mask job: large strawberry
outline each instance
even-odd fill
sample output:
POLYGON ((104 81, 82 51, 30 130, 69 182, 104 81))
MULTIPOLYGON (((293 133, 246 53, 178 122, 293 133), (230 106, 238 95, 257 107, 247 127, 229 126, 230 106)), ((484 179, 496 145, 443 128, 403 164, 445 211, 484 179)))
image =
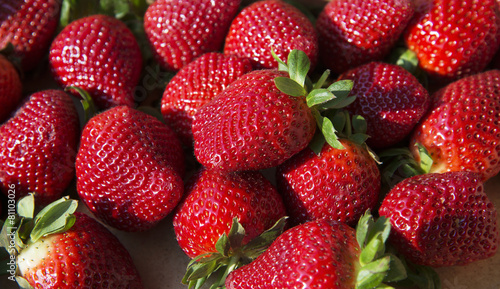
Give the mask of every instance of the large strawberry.
POLYGON ((500 45, 500 12, 496 0, 427 0, 423 1, 416 1, 415 15, 408 26, 404 36, 407 46, 417 54, 420 67, 435 79, 449 81, 477 73, 483 70, 492 59, 500 45))
POLYGON ((470 172, 450 172, 439 174, 424 174, 405 179, 392 188, 383 201, 379 211, 380 215, 390 218, 393 228, 390 240, 406 258, 418 264, 433 266, 444 266, 463 265, 493 256, 497 250, 499 244, 497 220, 497 214, 494 206, 485 194, 480 175, 470 172))
POLYGON ((140 49, 135 37, 123 22, 113 17, 102 15, 92 15, 72 22, 61 31, 54 40, 50 48, 49 59, 53 75, 59 84, 65 87, 74 86, 84 89, 91 95, 95 103, 101 108, 107 108, 118 105, 134 106, 134 90, 139 80, 142 67, 142 58, 140 49))
POLYGON ((175 134, 169 127, 152 116, 126 106, 119 106, 110 109, 90 119, 83 131, 76 162, 77 186, 79 196, 96 216, 107 224, 124 231, 134 231, 147 230, 155 225, 174 209, 180 199, 183 192, 184 155, 180 142, 175 134))
POLYGON ((49 47, 56 30, 58 24, 61 1, 57 0, 0 0, 0 50, 8 46, 9 42, 14 47, 14 56, 19 57, 23 68, 27 70, 33 69, 44 57, 46 51, 49 47))
POLYGON ((7 119, 14 110, 20 101, 22 96, 22 84, 19 75, 14 66, 7 58, 0 54, 0 123, 7 119))
POLYGON ((161 112, 166 121, 177 133, 184 143, 190 146, 192 145, 193 139, 191 127, 194 114, 201 107, 215 97, 221 92, 231 83, 244 74, 252 70, 252 67, 248 59, 212 52, 214 53, 206 53, 182 68, 168 83, 163 94, 161 105, 161 112))
POLYGON ((313 25, 307 17, 299 10, 290 4, 280 0, 265 0, 263 1, 257 1, 244 8, 235 18, 231 25, 225 40, 224 54, 232 54, 251 59, 253 66, 258 69, 267 68, 276 68, 278 64, 270 52, 273 51, 282 59, 286 59, 288 55, 293 49, 302 50, 309 58, 311 62, 311 66, 314 67, 316 63, 318 51, 317 36, 313 25))
POLYGON ((336 0, 327 3, 318 17, 316 24, 319 42, 319 58, 322 64, 336 73, 341 73, 367 62, 380 60, 386 56, 399 38, 415 11, 411 0, 385 0, 381 1, 375 0, 336 0))
POLYGON ((176 71, 195 59, 205 53, 219 50, 222 46, 228 28, 231 22, 238 11, 240 0, 221 0, 217 1, 205 0, 158 0, 151 4, 148 8, 144 16, 144 28, 154 53, 155 57, 162 67, 168 70, 176 71))
POLYGON ((79 130, 78 114, 75 108, 71 97, 61 90, 47 90, 32 94, 25 104, 16 112, 14 116, 0 127, 0 177, 1 189, 6 195, 10 185, 14 185, 17 199, 33 191, 39 204, 45 204, 58 199, 74 177, 75 163, 79 130))

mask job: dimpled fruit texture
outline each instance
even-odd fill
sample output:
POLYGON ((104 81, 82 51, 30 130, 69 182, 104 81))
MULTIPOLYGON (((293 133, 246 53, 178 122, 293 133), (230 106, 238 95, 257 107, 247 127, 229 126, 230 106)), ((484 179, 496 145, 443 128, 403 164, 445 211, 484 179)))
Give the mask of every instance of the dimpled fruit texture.
POLYGON ((22 96, 22 85, 21 80, 13 64, 2 55, 0 55, 0 124, 9 117, 12 112, 13 112, 20 101, 22 96))
POLYGON ((78 132, 78 114, 69 95, 59 90, 46 90, 31 95, 25 104, 17 111, 15 115, 0 127, 0 181, 1 189, 6 195, 10 186, 14 186, 17 199, 33 191, 38 204, 47 204, 59 198, 74 177, 74 162, 77 148, 78 132))
POLYGON ((497 250, 498 242, 497 214, 493 204, 484 192, 483 185, 477 174, 466 172, 449 172, 442 174, 431 174, 421 175, 406 179, 396 185, 388 194, 383 201, 379 211, 381 215, 390 218, 392 226, 390 241, 410 260, 418 264, 433 266, 444 266, 465 265, 475 261, 493 256, 497 250))
POLYGON ((219 50, 222 46, 225 35, 230 24, 237 12, 240 4, 240 0, 158 0, 149 6, 144 17, 144 25, 146 33, 156 59, 161 65, 165 69, 174 71, 178 70, 199 56, 205 53, 219 50))
POLYGON ((60 33, 54 40, 50 48, 49 57, 52 72, 58 83, 65 87, 74 86, 84 89, 89 93, 96 104, 101 108, 107 108, 119 105, 125 105, 132 106, 134 101, 134 90, 140 76, 142 65, 142 58, 139 46, 134 36, 124 23, 117 19, 103 15, 93 15, 73 21, 67 26, 60 33))
POLYGON ((184 155, 180 142, 170 128, 152 116, 125 106, 119 106, 106 111, 92 118, 88 123, 83 131, 76 163, 78 193, 87 206, 99 219, 116 228, 126 231, 137 231, 149 229, 167 215, 178 203, 183 192, 184 155))
POLYGON ((253 65, 255 69, 270 68, 277 68, 278 64, 271 54, 272 49, 280 59, 286 60, 289 52, 295 49, 304 51, 311 62, 311 69, 313 69, 317 61, 318 47, 316 32, 313 25, 307 17, 299 10, 293 6, 282 1, 258 1, 246 7, 236 16, 231 25, 225 41, 224 54, 232 54, 251 59, 253 65))

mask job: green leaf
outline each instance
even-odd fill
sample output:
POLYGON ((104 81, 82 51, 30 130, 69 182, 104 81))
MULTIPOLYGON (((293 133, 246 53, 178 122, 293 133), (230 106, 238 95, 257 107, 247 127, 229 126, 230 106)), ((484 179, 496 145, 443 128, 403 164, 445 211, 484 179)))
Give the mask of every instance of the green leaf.
POLYGON ((17 201, 17 212, 20 217, 28 218, 32 218, 34 217, 35 205, 35 199, 33 194, 29 194, 17 201))
POLYGON ((282 217, 270 228, 265 231, 257 237, 252 240, 244 246, 243 251, 246 257, 253 259, 257 258, 260 255, 268 248, 277 237, 283 233, 288 217, 282 217))
POLYGON ((356 134, 351 134, 348 139, 359 145, 361 145, 366 142, 366 141, 370 136, 366 134, 360 133, 354 133, 356 134))
POLYGON ((321 131, 327 143, 334 148, 339 149, 345 149, 345 148, 339 140, 337 135, 336 133, 337 131, 334 126, 331 120, 325 117, 322 120, 321 127, 321 131))
POLYGON ((319 155, 321 152, 323 147, 326 142, 326 141, 323 135, 322 134, 317 132, 311 141, 308 146, 316 155, 319 155))
POLYGON ((215 245, 215 247, 217 251, 218 252, 224 256, 228 256, 229 251, 230 251, 229 239, 226 234, 227 233, 223 233, 218 240, 215 245))
POLYGON ((397 282, 405 279, 408 277, 404 263, 396 256, 392 254, 388 254, 386 255, 390 257, 390 267, 383 281, 386 282, 397 282))
POLYGON ((237 217, 235 217, 234 216, 232 225, 228 234, 228 239, 230 247, 230 248, 234 250, 241 247, 242 246, 242 242, 246 234, 245 231, 244 227, 240 224, 237 217))
POLYGON ((197 263, 193 264, 193 265, 190 269, 185 276, 185 280, 183 277, 183 280, 190 281, 202 278, 208 277, 219 268, 221 264, 220 265, 219 259, 214 259, 209 262, 197 263))
POLYGON ((328 88, 328 90, 332 92, 337 98, 347 98, 349 95, 353 87, 354 83, 352 80, 340 80, 331 84, 328 88))
POLYGON ((62 198, 50 204, 40 211, 35 218, 35 225, 30 236, 32 241, 35 242, 40 238, 47 235, 66 231, 73 226, 77 218, 72 214, 77 210, 78 202, 75 200, 71 200, 67 198, 62 198))
POLYGON ((84 112, 83 119, 81 123, 81 125, 82 129, 84 125, 96 114, 98 110, 92 98, 89 93, 85 90, 79 87, 73 86, 69 86, 65 88, 65 91, 75 90, 81 97, 80 103, 81 103, 84 112))
POLYGON ((0 248, 4 248, 8 249, 9 247, 12 234, 15 234, 15 231, 17 231, 19 222, 20 222, 21 217, 20 219, 17 215, 9 215, 3 224, 2 228, 0 232, 0 248))
MULTIPOLYGON (((383 216, 380 216, 376 221, 373 226, 372 231, 375 232, 380 232, 383 242, 386 242, 390 234, 391 228, 391 226, 390 219, 383 216)), ((370 233, 367 238, 371 238, 372 236, 370 233)), ((374 233, 372 234, 377 234, 375 233, 374 233)))
POLYGON ((427 150, 422 144, 418 143, 417 144, 420 160, 420 166, 424 173, 429 173, 433 164, 433 160, 430 154, 427 150))
POLYGON ((25 248, 27 244, 27 240, 29 239, 34 226, 34 220, 32 219, 22 218, 20 221, 18 230, 16 232, 16 243, 19 248, 25 248))
POLYGON ((334 96, 331 92, 326 89, 314 89, 307 95, 306 99, 308 107, 313 107, 313 106, 325 103, 333 99, 335 99, 335 94, 334 96))
POLYGON ((367 130, 367 123, 364 117, 360 115, 354 115, 352 118, 352 125, 354 133, 356 133, 365 134, 367 130))
POLYGON ((19 276, 16 276, 15 278, 18 285, 21 289, 34 289, 28 282, 27 280, 19 276))
POLYGON ((356 228, 356 237, 358 244, 360 248, 364 248, 369 232, 371 232, 374 225, 374 221, 369 209, 364 214, 358 221, 356 228))
POLYGON ((362 267, 359 272, 357 276, 357 284, 356 289, 370 289, 375 288, 382 283, 387 273, 385 273, 389 270, 390 258, 391 257, 387 256, 386 257, 379 259, 368 264, 362 267))
POLYGON ((321 105, 321 109, 324 110, 339 109, 344 108, 351 104, 356 100, 356 96, 343 97, 345 96, 339 96, 335 93, 333 94, 337 97, 321 105))
POLYGON ((314 84, 313 89, 317 89, 322 88, 324 84, 328 78, 330 74, 330 70, 326 69, 316 83, 314 84))
POLYGON ((306 96, 307 92, 304 87, 295 81, 289 78, 285 77, 276 77, 274 80, 276 87, 282 92, 288 95, 296 97, 302 96, 306 96))
POLYGON ((344 112, 346 111, 336 111, 331 117, 330 114, 327 114, 327 116, 332 122, 335 128, 338 132, 343 132, 346 128, 348 125, 349 120, 347 114, 344 112))
POLYGON ((287 62, 288 66, 288 71, 290 78, 296 82, 301 86, 304 87, 308 72, 310 68, 310 62, 308 56, 301 50, 294 49, 289 53, 287 62))
POLYGON ((271 53, 273 57, 278 63, 278 70, 280 71, 284 71, 288 72, 289 69, 287 64, 282 60, 279 57, 275 52, 274 49, 271 49, 271 53))
POLYGON ((364 248, 363 247, 359 259, 362 266, 366 265, 374 260, 383 253, 385 249, 384 242, 384 241, 381 236, 381 233, 377 233, 377 234, 368 240, 368 242, 364 248))

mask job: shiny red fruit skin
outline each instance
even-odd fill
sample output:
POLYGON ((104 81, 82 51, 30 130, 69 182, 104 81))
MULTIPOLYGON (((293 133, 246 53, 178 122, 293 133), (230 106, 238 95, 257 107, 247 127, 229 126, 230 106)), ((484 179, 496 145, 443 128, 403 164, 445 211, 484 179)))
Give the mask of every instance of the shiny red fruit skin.
POLYGON ((340 75, 339 80, 346 79, 353 80, 354 84, 351 94, 356 96, 356 100, 345 108, 353 115, 361 115, 367 120, 367 134, 371 136, 366 142, 370 147, 375 149, 388 148, 397 144, 406 139, 411 133, 413 129, 429 108, 430 102, 429 93, 412 74, 400 66, 381 62, 371 62, 352 69, 340 75))
POLYGON ((406 30, 403 37, 407 46, 416 53, 419 60, 419 66, 429 74, 431 78, 437 81, 451 81, 483 71, 500 46, 500 11, 495 0, 426 0, 424 1, 416 1, 415 15, 406 30))
POLYGON ((58 25, 61 2, 60 0, 0 0, 0 50, 6 47, 9 42, 14 46, 14 55, 21 58, 21 65, 24 70, 32 70, 38 65, 43 58, 49 47, 58 25))
POLYGON ((72 22, 57 35, 50 48, 49 59, 52 73, 57 82, 63 87, 74 86, 79 87, 87 91, 99 108, 107 108, 120 105, 134 106, 134 91, 140 77, 142 66, 142 58, 140 49, 135 37, 124 23, 113 17, 102 15, 92 15, 72 22))
POLYGON ((316 123, 311 111, 307 105, 304 97, 295 97, 287 95, 278 90, 274 82, 275 76, 288 77, 287 73, 275 70, 256 70, 244 75, 234 82, 215 98, 197 111, 193 123, 194 150, 197 160, 206 167, 219 170, 224 172, 254 170, 275 167, 306 147, 314 135, 316 123))
POLYGON ((339 74, 368 62, 382 60, 394 46, 415 12, 411 0, 354 0, 340 0, 328 2, 318 17, 316 24, 319 42, 319 59, 324 66, 339 74))
POLYGON ((176 132, 184 143, 189 146, 193 146, 193 139, 191 127, 195 112, 202 106, 207 103, 221 92, 231 83, 244 74, 251 71, 252 67, 249 60, 232 55, 225 55, 221 53, 211 52, 201 56, 182 68, 169 82, 166 87, 161 102, 161 111, 166 123, 170 125, 176 132))
POLYGON ((47 204, 58 199, 70 183, 74 176, 79 127, 78 114, 70 96, 60 90, 45 90, 31 95, 27 101, 11 118, 0 127, 0 177, 1 191, 7 195, 10 185, 15 187, 16 199, 33 192, 38 204, 42 205, 47 204))
POLYGON ((366 149, 348 140, 340 140, 346 149, 335 149, 326 143, 318 156, 311 149, 307 148, 292 157, 277 168, 276 177, 277 187, 283 198, 292 223, 297 224, 317 219, 326 218, 343 222, 354 226, 360 217, 369 209, 373 209, 378 202, 381 180, 380 173, 376 162, 369 154, 366 149))
POLYGON ((311 70, 313 70, 317 62, 318 48, 318 43, 316 32, 313 25, 307 17, 299 10, 290 4, 279 0, 264 0, 253 3, 244 8, 235 18, 230 27, 225 40, 224 54, 232 54, 250 59, 255 69, 269 69, 278 67, 278 63, 272 56, 271 51, 273 50, 280 59, 286 60, 290 51, 294 49, 302 50, 309 58, 311 62, 311 70))
POLYGON ((77 188, 81 199, 96 217, 111 226, 124 231, 144 231, 154 226, 175 208, 183 193, 184 156, 180 141, 175 134, 169 127, 152 116, 125 106, 115 107, 93 117, 86 125, 83 132, 76 162, 77 188))
POLYGON ((497 250, 499 241, 496 209, 485 193, 483 185, 479 175, 469 172, 450 172, 441 174, 425 174, 406 179, 397 184, 385 197, 379 210, 380 215, 390 218, 392 226, 390 240, 403 255, 414 263, 436 267, 445 266, 466 265, 473 262, 493 256, 497 250))
POLYGON ((6 58, 0 54, 0 124, 4 121, 9 118, 11 114, 15 109, 21 100, 22 96, 22 85, 20 77, 13 64, 6 58))
POLYGON ((429 152, 434 162, 431 168, 431 172, 461 171, 466 170, 477 172, 486 180, 498 174, 500 170, 500 70, 491 70, 482 73, 460 79, 434 93, 431 97, 432 101, 430 110, 415 129, 411 139, 410 147, 416 159, 420 159, 416 143, 423 145, 429 152))
POLYGON ((162 67, 167 70, 176 71, 180 69, 204 53, 216 51, 221 49, 228 28, 239 8, 240 0, 220 0, 216 1, 206 0, 158 0, 151 4, 146 11, 144 18, 144 28, 155 57, 162 67))
POLYGON ((237 289, 305 288, 340 289, 355 288, 359 254, 360 249, 355 236, 355 230, 343 223, 330 220, 322 219, 305 223, 294 227, 286 231, 275 240, 269 248, 254 261, 248 265, 239 268, 229 274, 225 283, 227 289, 237 289))
POLYGON ((35 288, 58 288, 62 289, 77 288, 94 288, 139 289, 143 288, 142 281, 130 255, 120 241, 102 225, 93 219, 82 213, 77 212, 75 225, 68 231, 60 234, 53 240, 51 254, 45 257, 42 265, 28 270, 23 276, 35 288))

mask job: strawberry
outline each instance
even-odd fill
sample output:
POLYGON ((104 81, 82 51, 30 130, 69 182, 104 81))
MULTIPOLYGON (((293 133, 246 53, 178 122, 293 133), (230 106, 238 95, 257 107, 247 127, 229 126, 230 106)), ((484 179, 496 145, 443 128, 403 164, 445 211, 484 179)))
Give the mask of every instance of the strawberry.
POLYGON ((493 256, 498 248, 498 236, 497 215, 494 206, 485 194, 480 175, 470 172, 448 172, 443 174, 435 173, 419 175, 405 179, 392 188, 383 201, 379 211, 380 215, 389 218, 393 228, 390 239, 391 243, 408 259, 418 264, 433 266, 445 266, 464 265, 493 256))
POLYGON ((194 114, 198 109, 220 93, 231 83, 244 74, 252 70, 252 67, 249 60, 231 55, 226 55, 214 52, 212 53, 206 53, 185 66, 170 80, 165 89, 161 102, 161 112, 166 121, 176 132, 182 140, 184 144, 191 146, 193 141, 191 127, 194 114))
POLYGON ((491 60, 500 46, 500 13, 496 0, 488 0, 484 1, 474 0, 426 0, 424 1, 416 1, 415 16, 409 24, 404 34, 404 39, 408 47, 416 53, 419 60, 419 66, 435 80, 440 81, 452 81, 463 77, 481 72, 491 60))
POLYGON ((349 79, 355 82, 350 94, 356 96, 356 100, 346 108, 351 114, 363 116, 367 122, 367 134, 371 136, 366 143, 371 147, 377 149, 393 146, 406 138, 428 109, 430 102, 429 93, 419 82, 416 77, 402 67, 397 65, 380 62, 371 62, 352 69, 340 75, 339 79, 349 79))
POLYGON ((21 100, 22 94, 22 84, 19 75, 14 66, 7 58, 0 54, 0 123, 7 119, 10 115, 15 109, 18 104, 21 100))
POLYGON ((140 48, 134 36, 124 23, 113 17, 102 15, 93 15, 70 22, 56 37, 50 48, 49 57, 52 73, 57 82, 64 87, 73 86, 79 87, 87 91, 92 97, 99 108, 107 108, 119 105, 133 106, 134 102, 134 89, 139 80, 142 66, 142 58, 140 48))
POLYGON ((410 147, 417 162, 429 157, 433 164, 425 171, 432 172, 460 171, 465 170, 477 172, 486 180, 496 175, 500 170, 500 135, 498 131, 498 125, 500 114, 500 91, 497 86, 500 81, 500 70, 492 70, 460 79, 435 92, 431 97, 432 101, 430 110, 415 129, 411 139, 410 147))
POLYGON ((278 63, 271 54, 272 49, 279 58, 286 59, 289 53, 294 49, 300 50, 306 53, 311 62, 311 66, 314 67, 316 63, 318 51, 317 36, 313 25, 307 17, 299 10, 290 4, 279 0, 264 0, 253 3, 244 8, 234 19, 225 40, 224 53, 249 58, 256 69, 269 68, 276 68, 278 63))
POLYGON ((222 46, 228 28, 231 22, 238 11, 240 0, 221 0, 217 1, 205 0, 158 0, 151 4, 148 8, 144 16, 144 27, 147 37, 156 59, 164 69, 176 71, 192 61, 199 56, 205 53, 219 50, 222 46))
POLYGON ((124 231, 143 231, 151 228, 171 212, 180 200, 183 191, 184 157, 181 144, 174 132, 166 125, 152 116, 126 106, 117 106, 91 118, 83 130, 76 162, 77 188, 80 198, 95 215, 99 219, 111 226, 124 231))
POLYGON ((374 0, 339 0, 327 2, 317 19, 316 26, 318 32, 319 46, 319 59, 324 66, 337 73, 341 73, 368 62, 382 60, 394 46, 413 15, 414 11, 412 0, 386 0, 382 1, 374 0))
POLYGON ((70 96, 59 90, 46 90, 32 94, 15 115, 0 127, 0 173, 1 191, 7 194, 10 185, 15 185, 16 198, 20 198, 30 192, 35 192, 36 200, 42 205, 57 200, 73 179, 75 170, 75 158, 77 147, 79 128, 78 114, 70 96))
POLYGON ((57 0, 0 0, 0 51, 10 43, 14 49, 14 56, 19 57, 21 61, 21 65, 24 70, 32 70, 43 59, 46 52, 49 47, 58 25, 61 1, 57 0))

